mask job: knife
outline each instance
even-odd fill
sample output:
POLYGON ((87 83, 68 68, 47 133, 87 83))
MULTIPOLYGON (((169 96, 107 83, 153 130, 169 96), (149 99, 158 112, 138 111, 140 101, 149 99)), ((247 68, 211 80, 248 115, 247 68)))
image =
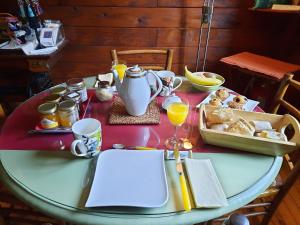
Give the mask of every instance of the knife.
POLYGON ((73 131, 69 128, 57 128, 53 129, 38 129, 30 130, 29 129, 28 134, 50 134, 65 133, 70 133, 73 131))
POLYGON ((177 144, 175 144, 174 150, 174 154, 176 162, 176 169, 179 175, 181 190, 182 194, 183 204, 185 211, 191 211, 191 204, 188 192, 187 185, 185 177, 183 170, 183 168, 180 156, 179 149, 177 144))

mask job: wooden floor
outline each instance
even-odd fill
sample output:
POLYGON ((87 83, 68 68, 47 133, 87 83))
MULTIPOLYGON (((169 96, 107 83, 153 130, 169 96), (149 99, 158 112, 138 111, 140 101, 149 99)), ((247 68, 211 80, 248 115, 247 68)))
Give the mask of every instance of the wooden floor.
MULTIPOLYGON (((286 196, 273 217, 270 224, 268 225, 300 225, 300 177, 295 184, 286 196)), ((260 223, 261 218, 255 217, 257 218, 249 218, 250 222, 251 225, 259 225, 260 223)), ((282 177, 286 176, 287 170, 289 169, 285 168, 284 167, 280 173, 282 177)))
MULTIPOLYGON (((277 211, 271 221, 270 225, 300 225, 300 179, 298 179, 296 183, 293 187, 289 192, 279 207, 277 211)), ((255 225, 260 223, 254 223, 258 221, 252 221, 254 222, 250 225, 255 225)))
MULTIPOLYGON (((300 176, 292 188, 286 196, 275 213, 269 225, 300 225, 300 176)), ((261 219, 262 221, 263 216, 257 216, 255 217, 249 217, 250 225, 260 225, 261 219)), ((280 176, 284 179, 289 171, 287 165, 284 165, 280 172, 280 176)), ((239 213, 245 214, 253 212, 246 209, 243 209, 236 212, 239 213)), ((211 224, 214 225, 221 225, 222 223, 223 222, 216 221, 211 224)))

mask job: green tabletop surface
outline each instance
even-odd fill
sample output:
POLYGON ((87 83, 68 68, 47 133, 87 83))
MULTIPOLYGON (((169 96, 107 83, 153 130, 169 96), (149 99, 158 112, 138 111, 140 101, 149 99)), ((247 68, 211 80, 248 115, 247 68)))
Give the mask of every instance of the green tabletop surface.
MULTIPOLYGON (((169 195, 169 200, 163 207, 155 208, 114 207, 84 208, 90 190, 93 179, 97 158, 90 159, 76 158, 68 151, 48 151, 0 150, 0 156, 1 161, 0 168, 0 176, 2 181, 17 197, 38 210, 56 218, 75 224, 94 225, 102 225, 106 224, 125 225, 137 224, 142 225, 175 224, 194 224, 216 218, 237 209, 253 200, 272 183, 279 171, 282 163, 282 157, 276 157, 247 153, 194 153, 192 158, 210 159, 213 165, 228 200, 229 206, 212 209, 197 209, 193 208, 191 212, 185 212, 183 208, 178 175, 175 168, 175 160, 165 160, 169 195)), ((92 88, 96 80, 94 76, 85 79, 86 87, 92 88)), ((179 88, 193 91, 190 86, 185 83, 179 88)))
POLYGON ((210 159, 212 162, 224 191, 228 199, 229 206, 213 209, 194 209, 188 213, 183 211, 180 187, 178 176, 176 172, 174 159, 165 161, 169 193, 169 200, 165 206, 157 208, 104 207, 98 208, 85 208, 84 206, 89 193, 93 178, 97 158, 89 159, 76 158, 68 151, 7 151, 3 150, 0 152, 1 160, 1 165, 0 169, 3 182, 6 183, 11 191, 27 203, 45 213, 72 223, 79 224, 131 224, 135 223, 142 224, 190 224, 205 221, 217 217, 234 210, 248 203, 256 197, 269 186, 276 176, 280 168, 282 161, 282 157, 274 157, 254 154, 228 153, 194 153, 192 158, 206 159, 210 159))

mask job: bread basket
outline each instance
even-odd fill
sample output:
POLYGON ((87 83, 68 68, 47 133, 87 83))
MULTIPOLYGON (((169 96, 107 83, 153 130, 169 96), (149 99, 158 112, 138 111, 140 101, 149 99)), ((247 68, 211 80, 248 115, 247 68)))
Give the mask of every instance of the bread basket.
POLYGON ((231 148, 246 151, 268 155, 277 156, 281 156, 293 151, 299 149, 300 143, 300 126, 298 121, 292 116, 288 114, 282 115, 272 114, 257 112, 249 112, 237 110, 233 110, 234 116, 244 118, 249 121, 254 120, 260 120, 269 121, 272 125, 272 127, 278 131, 283 132, 288 125, 291 125, 295 131, 293 136, 290 140, 286 141, 276 140, 258 137, 232 133, 222 131, 218 131, 207 128, 206 123, 205 111, 213 106, 206 105, 202 104, 200 108, 199 115, 200 118, 199 123, 199 127, 201 136, 204 142, 209 144, 231 148))

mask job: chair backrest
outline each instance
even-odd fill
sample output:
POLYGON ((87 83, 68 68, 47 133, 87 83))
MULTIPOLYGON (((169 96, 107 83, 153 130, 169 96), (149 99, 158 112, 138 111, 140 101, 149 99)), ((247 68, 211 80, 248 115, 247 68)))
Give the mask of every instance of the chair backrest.
MULTIPOLYGON (((281 202, 288 192, 292 187, 297 180, 300 174, 300 165, 299 154, 293 154, 289 155, 285 155, 285 159, 286 159, 291 170, 287 176, 281 187, 279 191, 274 198, 267 212, 262 221, 262 225, 267 225, 270 221, 273 215, 281 202)), ((271 110, 272 113, 277 113, 280 107, 285 108, 288 112, 294 116, 300 121, 300 112, 298 108, 291 103, 286 100, 285 95, 289 87, 292 87, 300 93, 300 82, 293 79, 293 74, 286 74, 279 88, 274 100, 273 107, 271 110)), ((293 153, 300 153, 300 148, 293 153)))
POLYGON ((284 107, 286 109, 291 113, 299 120, 300 120, 300 111, 291 103, 284 99, 286 93, 289 86, 291 86, 300 92, 300 82, 293 79, 293 77, 294 75, 290 73, 291 74, 286 74, 282 81, 277 93, 275 96, 275 98, 272 109, 271 110, 272 113, 277 113, 280 106, 284 107))
MULTIPOLYGON (((274 99, 273 106, 271 109, 271 113, 278 113, 278 110, 282 108, 292 115, 297 118, 298 121, 300 121, 300 110, 292 103, 287 100, 286 97, 287 90, 290 88, 300 94, 300 82, 293 79, 294 75, 290 73, 285 75, 277 92, 274 99)), ((289 163, 289 165, 292 169, 293 165, 292 161, 297 161, 300 156, 300 153, 296 152, 293 153, 285 157, 289 163)))
MULTIPOLYGON (((111 49, 111 54, 112 60, 118 61, 119 60, 119 56, 123 56, 125 57, 129 55, 133 55, 138 54, 142 55, 143 54, 164 55, 166 58, 164 62, 162 64, 165 66, 151 65, 141 66, 145 69, 160 70, 170 70, 172 69, 173 53, 173 49, 148 49, 134 50, 130 50, 118 51, 114 49, 112 51, 111 49)), ((138 62, 136 63, 140 63, 142 62, 138 62)))

